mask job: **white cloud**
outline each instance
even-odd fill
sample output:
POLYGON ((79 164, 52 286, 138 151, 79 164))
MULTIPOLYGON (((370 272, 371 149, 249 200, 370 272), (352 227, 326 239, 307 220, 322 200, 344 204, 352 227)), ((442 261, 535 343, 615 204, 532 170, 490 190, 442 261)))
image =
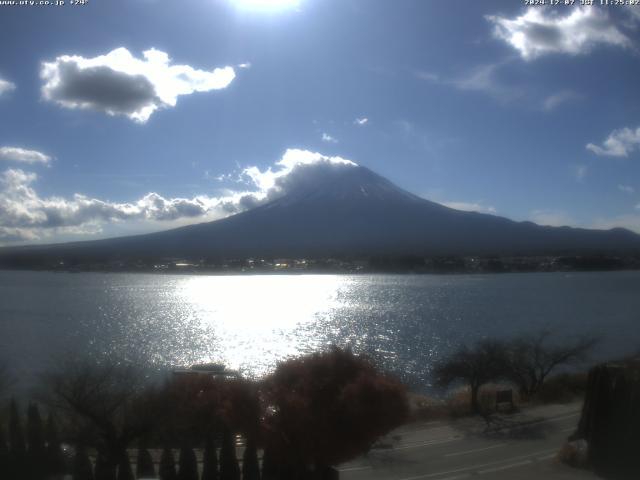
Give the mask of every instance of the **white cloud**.
POLYGON ((635 189, 632 186, 620 184, 618 186, 618 190, 622 192, 627 194, 631 194, 635 193, 635 189))
POLYGON ((241 63, 237 65, 237 68, 243 69, 247 69, 251 68, 252 64, 249 62, 244 62, 246 63, 241 63))
POLYGON ((112 202, 89 197, 78 193, 69 198, 40 196, 33 186, 38 180, 37 174, 19 169, 9 169, 0 174, 0 240, 4 242, 29 241, 66 233, 93 235, 101 232, 104 224, 128 222, 159 222, 175 226, 175 222, 190 223, 198 221, 219 219, 261 204, 300 188, 306 188, 310 180, 331 169, 355 167, 355 162, 339 157, 331 157, 305 150, 289 149, 272 167, 262 170, 255 166, 243 169, 242 175, 253 188, 248 191, 229 191, 220 196, 199 195, 192 198, 167 198, 153 191, 132 202, 112 202))
POLYGON ((530 220, 537 224, 547 226, 563 226, 574 225, 575 223, 566 213, 557 211, 541 210, 534 210, 530 216, 530 220))
POLYGON ((436 83, 440 81, 440 77, 438 74, 431 72, 419 71, 415 73, 416 77, 422 80, 424 80, 436 83))
POLYGON ((524 92, 522 88, 513 85, 509 85, 500 80, 498 73, 499 69, 504 65, 504 61, 500 63, 480 65, 472 69, 467 75, 451 80, 445 81, 445 84, 451 85, 460 90, 481 92, 501 101, 510 101, 522 96, 524 92))
POLYGON ((632 18, 632 22, 636 22, 634 21, 640 22, 640 10, 637 5, 627 5, 626 8, 626 12, 630 14, 632 18))
POLYGON ((489 206, 476 202, 464 202, 448 201, 446 202, 440 202, 441 204, 450 208, 458 210, 475 212, 491 214, 496 214, 497 210, 493 206, 489 206))
POLYGON ((443 76, 430 73, 419 72, 415 74, 417 78, 431 83, 455 88, 462 91, 483 93, 504 104, 517 102, 519 106, 525 102, 534 108, 549 112, 554 110, 563 104, 578 100, 583 97, 578 93, 569 89, 561 90, 551 94, 542 94, 535 86, 519 81, 514 82, 509 76, 508 68, 514 59, 509 59, 494 63, 477 65, 456 76, 443 76))
POLYGON ((322 135, 322 141, 326 142, 327 143, 338 143, 338 141, 336 138, 325 132, 323 132, 322 135))
POLYGON ((16 89, 16 85, 13 83, 4 79, 0 78, 0 96, 16 89))
POLYGON ((625 48, 633 48, 633 43, 615 24, 605 9, 593 7, 578 7, 569 10, 568 14, 564 16, 557 14, 553 9, 529 8, 520 16, 510 19, 496 15, 484 17, 494 25, 494 35, 507 43, 518 51, 523 59, 532 60, 547 54, 566 54, 573 55, 586 54, 599 45, 607 45, 625 48))
POLYGON ((625 128, 618 130, 614 130, 600 146, 590 143, 585 147, 597 155, 605 156, 627 157, 636 150, 640 148, 640 126, 634 130, 630 128, 625 128))
POLYGON ((16 228, 10 228, 0 227, 0 242, 9 244, 14 243, 38 240, 40 237, 32 232, 28 230, 16 228))
POLYGON ((573 173, 575 178, 577 182, 583 182, 586 177, 588 173, 588 167, 585 165, 575 165, 573 169, 574 171, 573 173))
POLYGON ((369 120, 369 119, 365 117, 360 117, 362 118, 357 118, 354 120, 354 124, 359 126, 363 126, 367 124, 369 120))
POLYGON ((496 82, 494 76, 495 72, 499 65, 497 64, 489 64, 476 67, 467 76, 451 81, 452 84, 462 90, 470 90, 485 91, 492 90, 495 86, 496 82))
POLYGON ((258 188, 257 196, 263 198, 286 193, 289 189, 293 187, 291 180, 299 180, 301 177, 300 172, 307 173, 310 169, 304 167, 353 167, 358 165, 355 162, 338 156, 328 157, 316 152, 296 149, 288 149, 280 160, 275 163, 275 169, 271 167, 263 171, 256 167, 251 167, 243 169, 243 175, 250 179, 251 183, 258 188))
POLYGON ((90 109, 104 112, 110 115, 123 115, 139 123, 145 123, 158 108, 176 107, 177 96, 226 88, 236 78, 233 67, 217 68, 211 71, 198 70, 188 65, 172 65, 169 56, 164 52, 154 49, 143 52, 143 59, 136 58, 125 48, 118 48, 105 55, 89 58, 73 55, 58 56, 53 62, 42 62, 40 75, 43 81, 42 94, 45 99, 70 109, 90 109))
POLYGON ((507 80, 505 75, 500 72, 511 63, 513 59, 508 59, 495 63, 477 65, 462 73, 456 76, 443 76, 431 73, 419 72, 415 74, 419 79, 427 81, 431 83, 455 88, 462 91, 483 93, 502 103, 508 103, 525 99, 531 95, 533 89, 523 84, 507 80))
POLYGON ((543 110, 548 112, 554 110, 562 104, 576 100, 580 98, 580 95, 573 91, 569 90, 564 90, 548 96, 543 100, 543 104, 542 106, 543 110))
POLYGON ((33 150, 24 149, 19 147, 12 147, 6 146, 4 147, 0 147, 0 160, 11 161, 32 164, 40 163, 43 164, 48 165, 52 159, 51 157, 43 153, 33 150))
POLYGON ((155 193, 149 193, 137 201, 130 203, 117 203, 104 201, 76 193, 71 199, 56 197, 43 198, 34 190, 33 185, 39 177, 35 174, 18 169, 7 169, 0 177, 0 184, 3 188, 0 194, 0 226, 7 228, 52 228, 78 226, 93 222, 117 221, 130 219, 171 220, 181 217, 194 217, 202 215, 219 204, 219 200, 201 195, 191 199, 179 198, 167 199, 155 193))

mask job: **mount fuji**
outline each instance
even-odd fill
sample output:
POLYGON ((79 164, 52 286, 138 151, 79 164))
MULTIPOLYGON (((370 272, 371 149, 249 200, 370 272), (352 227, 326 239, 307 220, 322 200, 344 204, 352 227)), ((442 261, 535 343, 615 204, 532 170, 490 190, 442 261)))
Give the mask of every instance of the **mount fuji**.
POLYGON ((91 241, 0 249, 0 263, 27 257, 88 259, 139 258, 165 257, 190 259, 205 258, 316 258, 336 256, 409 255, 433 256, 454 255, 492 255, 615 254, 640 253, 640 235, 621 228, 606 230, 541 226, 528 221, 518 222, 494 215, 456 210, 411 194, 362 165, 305 165, 307 174, 298 176, 279 197, 256 207, 223 219, 150 234, 91 241))

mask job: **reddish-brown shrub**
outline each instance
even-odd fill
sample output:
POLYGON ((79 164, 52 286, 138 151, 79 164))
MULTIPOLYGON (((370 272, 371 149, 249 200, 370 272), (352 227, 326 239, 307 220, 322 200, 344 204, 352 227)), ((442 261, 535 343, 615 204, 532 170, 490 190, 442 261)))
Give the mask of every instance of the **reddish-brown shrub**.
POLYGON ((367 451, 377 438, 404 422, 408 414, 408 403, 405 388, 397 381, 381 373, 365 358, 354 355, 351 351, 334 348, 326 352, 313 354, 281 363, 273 374, 265 380, 262 390, 265 409, 263 439, 280 462, 296 465, 334 465, 353 458, 367 451))

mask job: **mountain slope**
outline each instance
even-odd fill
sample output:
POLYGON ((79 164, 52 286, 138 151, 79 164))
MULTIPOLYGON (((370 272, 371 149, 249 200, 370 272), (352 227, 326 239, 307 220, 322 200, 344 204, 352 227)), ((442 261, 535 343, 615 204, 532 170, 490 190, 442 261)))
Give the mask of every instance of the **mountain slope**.
POLYGON ((328 168, 307 179, 299 179, 282 197, 256 208, 224 219, 151 234, 87 242, 0 250, 0 257, 35 255, 66 257, 171 257, 190 258, 299 257, 391 255, 470 255, 474 254, 519 255, 577 253, 640 253, 640 236, 624 229, 592 230, 563 227, 544 227, 528 222, 516 222, 500 217, 451 209, 416 196, 397 187, 387 180, 364 167, 353 166, 348 168, 328 168))

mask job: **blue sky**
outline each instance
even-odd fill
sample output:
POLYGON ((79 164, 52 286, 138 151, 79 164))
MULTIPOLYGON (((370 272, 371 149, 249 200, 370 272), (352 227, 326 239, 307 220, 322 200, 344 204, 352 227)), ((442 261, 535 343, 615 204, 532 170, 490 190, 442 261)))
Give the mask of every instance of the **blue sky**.
POLYGON ((305 163, 353 161, 370 168, 409 191, 447 205, 547 224, 606 228, 621 226, 640 231, 640 7, 524 6, 521 1, 229 0, 183 0, 177 3, 148 0, 93 0, 77 6, 0 5, 0 245, 85 239, 151 231, 219 218, 283 193, 276 182, 305 163))

